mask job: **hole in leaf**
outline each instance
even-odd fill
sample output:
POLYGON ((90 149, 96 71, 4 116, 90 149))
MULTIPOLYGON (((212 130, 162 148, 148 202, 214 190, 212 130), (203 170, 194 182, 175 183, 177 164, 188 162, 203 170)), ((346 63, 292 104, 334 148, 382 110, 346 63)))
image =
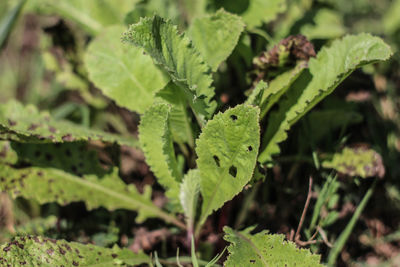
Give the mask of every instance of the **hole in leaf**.
POLYGON ((252 151, 253 150, 252 146, 248 146, 248 151, 252 151))
POLYGON ((235 115, 231 115, 230 118, 235 121, 236 120, 239 118, 235 115))
POLYGON ((230 166, 229 170, 229 174, 233 176, 234 177, 236 177, 237 173, 237 168, 233 165, 231 166, 230 166))
POLYGON ((214 154, 213 158, 217 166, 220 167, 220 162, 219 158, 215 155, 214 154))

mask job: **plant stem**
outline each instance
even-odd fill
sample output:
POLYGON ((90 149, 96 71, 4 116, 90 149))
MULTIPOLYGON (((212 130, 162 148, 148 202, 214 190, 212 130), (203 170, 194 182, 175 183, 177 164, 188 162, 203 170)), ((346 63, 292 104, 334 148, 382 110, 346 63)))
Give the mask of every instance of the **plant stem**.
POLYGON ((329 254, 328 259, 328 266, 333 266, 339 254, 342 250, 348 239, 357 221, 373 193, 374 190, 377 182, 376 178, 372 185, 368 190, 361 201, 353 215, 350 221, 344 230, 336 241, 332 249, 329 254))

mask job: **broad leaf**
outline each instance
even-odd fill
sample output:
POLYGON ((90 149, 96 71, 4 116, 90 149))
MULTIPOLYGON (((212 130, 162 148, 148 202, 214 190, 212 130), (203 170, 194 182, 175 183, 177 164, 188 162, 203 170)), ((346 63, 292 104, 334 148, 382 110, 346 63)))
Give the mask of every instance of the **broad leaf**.
POLYGON ((142 49, 121 43, 120 37, 124 30, 123 26, 114 26, 105 29, 90 43, 85 58, 85 63, 89 73, 90 80, 107 96, 114 100, 118 105, 139 113, 143 113, 146 109, 152 105, 155 92, 163 88, 167 82, 160 70, 154 65, 151 58, 143 53, 142 49))
POLYGON ((374 37, 368 34, 361 34, 357 35, 350 35, 340 40, 335 40, 329 48, 324 47, 318 54, 316 58, 309 59, 309 70, 302 73, 287 93, 286 99, 279 104, 279 110, 271 114, 268 120, 268 126, 263 138, 263 148, 259 158, 260 162, 264 163, 271 160, 271 156, 280 152, 278 144, 287 138, 287 132, 291 126, 319 102, 328 95, 349 75, 356 69, 367 64, 389 59, 392 53, 389 46, 384 43, 380 38, 374 37))
POLYGON ((183 181, 180 188, 180 202, 183 208, 189 230, 192 230, 196 214, 199 193, 200 191, 200 176, 199 172, 196 168, 195 170, 191 170, 184 176, 183 181))
POLYGON ((0 250, 0 264, 3 266, 95 266, 99 267, 114 266, 130 266, 150 263, 150 258, 145 254, 141 252, 136 254, 127 249, 121 249, 116 246, 112 249, 95 246, 90 244, 86 245, 75 242, 68 242, 64 240, 59 240, 38 236, 25 235, 17 237, 11 242, 1 245, 0 250))
POLYGON ((222 113, 215 115, 213 119, 208 122, 196 143, 196 152, 198 156, 197 163, 200 172, 201 182, 201 191, 203 198, 202 213, 199 225, 201 225, 210 214, 215 210, 221 207, 225 202, 230 200, 237 194, 242 191, 243 187, 250 181, 256 163, 256 159, 259 147, 259 138, 260 130, 258 121, 259 117, 259 109, 255 107, 243 105, 239 105, 234 108, 229 109, 222 113))
POLYGON ((301 29, 301 34, 305 35, 309 39, 331 39, 340 37, 345 34, 346 30, 343 24, 343 19, 339 14, 334 11, 327 9, 322 9, 317 12, 314 18, 314 23, 304 25, 301 29))
POLYGON ((358 176, 364 178, 377 176, 378 177, 383 178, 385 173, 385 168, 383 164, 382 157, 374 150, 361 147, 357 148, 350 148, 346 147, 339 153, 335 153, 331 159, 322 162, 322 166, 325 168, 330 168, 334 169, 343 174, 350 176, 358 176))
POLYGON ((252 266, 256 267, 275 266, 292 266, 305 267, 324 266, 320 264, 320 256, 311 254, 311 252, 307 249, 298 249, 295 244, 289 241, 284 241, 284 235, 278 234, 269 234, 268 231, 262 231, 256 234, 251 234, 255 227, 250 227, 242 231, 236 231, 228 227, 224 227, 225 234, 224 239, 230 243, 231 243, 228 247, 229 255, 223 266, 252 266))
POLYGON ((190 41, 184 34, 180 34, 175 26, 168 20, 167 21, 155 15, 154 17, 141 19, 139 23, 131 25, 123 37, 124 41, 131 43, 136 46, 141 47, 153 58, 153 60, 167 71, 173 81, 184 89, 190 100, 190 104, 194 107, 196 111, 205 116, 212 112, 214 104, 209 103, 214 95, 214 89, 212 86, 212 79, 209 67, 205 64, 203 59, 198 52, 192 45, 190 41))
POLYGON ((177 164, 174 150, 172 136, 170 129, 169 117, 170 107, 166 104, 155 104, 146 111, 142 117, 139 129, 139 138, 142 149, 146 158, 146 161, 157 178, 157 180, 166 190, 166 194, 169 199, 176 207, 180 207, 179 198, 179 182, 181 181, 181 177, 177 167, 177 164))
POLYGON ((54 119, 46 112, 39 112, 35 106, 31 105, 24 106, 20 103, 15 101, 9 101, 9 102, 0 106, 0 139, 6 139, 20 142, 41 143, 53 143, 77 141, 99 140, 112 143, 116 142, 120 144, 131 146, 137 146, 137 140, 122 137, 97 130, 93 130, 73 123, 68 121, 54 119))
POLYGON ((133 8, 135 3, 140 2, 137 0, 102 0, 100 4, 98 0, 87 0, 83 1, 79 0, 62 0, 58 1, 50 0, 32 0, 30 4, 34 9, 38 9, 38 11, 54 15, 54 13, 66 19, 73 21, 78 24, 89 33, 93 34, 97 34, 105 27, 110 25, 121 24, 126 14, 133 8))
POLYGON ((229 13, 223 10, 220 10, 212 15, 195 19, 189 29, 188 34, 193 42, 195 47, 197 48, 213 71, 216 71, 221 62, 225 60, 232 52, 238 42, 240 35, 244 28, 244 24, 240 17, 229 13))
POLYGON ((278 14, 283 13, 286 9, 286 1, 282 0, 267 0, 269 1, 261 0, 249 0, 249 6, 244 12, 240 14, 242 17, 246 25, 249 29, 256 27, 261 26, 262 23, 266 23, 270 22, 276 18, 278 14))
POLYGON ((49 168, 31 167, 18 169, 5 165, 0 165, 0 189, 6 192, 10 192, 13 197, 21 196, 28 199, 34 199, 41 204, 55 202, 61 205, 66 205, 72 202, 84 201, 89 210, 94 209, 99 207, 103 207, 109 210, 122 209, 132 210, 138 212, 137 222, 141 222, 150 217, 160 217, 169 222, 173 221, 172 217, 162 211, 151 202, 151 190, 145 190, 145 194, 140 194, 133 185, 127 185, 119 178, 117 168, 111 173, 99 178, 94 175, 86 175, 82 178, 65 172, 60 170, 49 168))

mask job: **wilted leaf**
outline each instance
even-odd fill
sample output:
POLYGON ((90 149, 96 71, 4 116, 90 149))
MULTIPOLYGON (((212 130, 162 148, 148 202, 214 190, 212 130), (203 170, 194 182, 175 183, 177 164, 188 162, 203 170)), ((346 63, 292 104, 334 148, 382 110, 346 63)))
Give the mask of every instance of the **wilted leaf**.
POLYGON ((223 266, 253 266, 257 267, 274 266, 292 266, 305 267, 324 266, 320 264, 320 256, 311 254, 310 250, 304 249, 298 249, 295 244, 289 241, 284 241, 284 235, 278 234, 269 234, 268 231, 263 231, 256 234, 249 234, 255 227, 250 227, 242 231, 236 231, 228 227, 224 227, 225 234, 224 239, 231 243, 228 247, 229 255, 223 266))
POLYGON ((346 147, 340 152, 342 153, 337 153, 332 156, 332 159, 321 162, 324 168, 331 168, 336 170, 341 173, 345 174, 349 176, 358 176, 363 178, 372 177, 376 176, 380 178, 383 178, 385 174, 385 169, 383 164, 382 157, 374 150, 361 147, 355 148, 350 148, 346 147))
POLYGON ((128 266, 137 265, 145 263, 149 264, 150 258, 142 252, 136 254, 127 249, 121 249, 116 246, 112 249, 95 246, 90 244, 86 245, 75 242, 68 242, 64 240, 57 240, 44 237, 27 235, 17 237, 11 242, 4 244, 0 247, 0 264, 4 266, 94 266, 128 266))

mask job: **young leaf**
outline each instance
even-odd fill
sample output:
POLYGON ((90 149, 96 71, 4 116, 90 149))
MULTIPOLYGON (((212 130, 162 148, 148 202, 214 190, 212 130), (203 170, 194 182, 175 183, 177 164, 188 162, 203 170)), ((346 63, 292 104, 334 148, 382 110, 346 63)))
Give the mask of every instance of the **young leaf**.
POLYGON ((0 139, 6 139, 20 142, 43 143, 55 143, 77 141, 99 140, 112 143, 116 142, 122 145, 136 146, 136 140, 122 137, 104 132, 87 128, 67 121, 53 119, 48 113, 38 111, 35 106, 31 105, 24 106, 20 103, 16 101, 9 101, 9 102, 0 106, 0 139))
POLYGON ((271 115, 268 121, 268 127, 263 139, 263 148, 258 160, 263 163, 270 160, 272 155, 280 152, 278 144, 287 138, 287 132, 291 126, 319 102, 328 95, 349 75, 357 68, 370 63, 386 60, 390 57, 392 53, 389 46, 383 42, 380 38, 372 36, 368 34, 361 34, 357 35, 350 35, 340 40, 335 40, 329 48, 323 48, 318 54, 316 58, 311 58, 309 62, 309 70, 302 73, 287 93, 286 99, 279 104, 279 110, 271 115))
POLYGON ((345 147, 341 153, 334 154, 330 160, 323 161, 322 166, 325 168, 331 168, 336 170, 341 173, 351 176, 358 176, 364 178, 376 176, 382 178, 383 178, 385 173, 385 169, 383 164, 382 157, 378 153, 371 149, 361 148, 351 148, 345 147))
POLYGON ((187 220, 187 224, 190 230, 193 226, 196 214, 197 205, 198 201, 198 197, 200 190, 200 175, 198 169, 194 170, 190 170, 184 177, 180 190, 180 201, 184 211, 187 220))
POLYGON ((311 254, 310 250, 304 249, 298 249, 295 244, 289 241, 284 241, 284 235, 276 234, 269 234, 268 231, 263 231, 256 234, 251 234, 255 227, 250 227, 242 231, 236 231, 227 226, 223 228, 225 233, 224 239, 231 243, 228 247, 229 255, 223 266, 253 266, 257 267, 272 266, 297 266, 301 267, 324 266, 320 264, 320 256, 311 254))
POLYGON ((180 34, 175 26, 168 20, 167 21, 155 15, 154 17, 141 19, 139 23, 131 25, 123 37, 124 41, 131 43, 136 46, 141 47, 152 57, 155 62, 163 67, 168 73, 173 81, 184 89, 196 111, 205 116, 212 111, 211 99, 214 95, 214 88, 211 86, 212 80, 209 67, 205 64, 203 59, 191 44, 190 40, 183 34, 180 34))
POLYGON ((241 14, 242 17, 247 27, 251 29, 256 27, 261 26, 262 23, 266 23, 270 22, 276 18, 278 14, 284 12, 286 9, 286 2, 283 0, 271 0, 267 1, 263 0, 249 0, 249 5, 245 12, 241 14))
POLYGON ((32 167, 16 169, 6 165, 0 165, 0 190, 10 192, 13 197, 21 196, 30 199, 34 199, 41 204, 55 202, 61 205, 66 205, 72 202, 80 201, 84 201, 89 210, 94 209, 99 207, 103 207, 109 210, 122 209, 137 211, 138 215, 135 221, 142 222, 149 217, 160 217, 169 222, 175 223, 174 218, 162 211, 152 203, 150 190, 145 190, 145 194, 140 194, 133 185, 127 185, 119 178, 117 168, 111 173, 99 178, 94 175, 87 175, 82 178, 56 169, 48 168, 32 167))
POLYGON ((230 200, 237 194, 242 191, 243 187, 248 183, 252 176, 259 147, 259 138, 260 130, 258 121, 259 117, 259 109, 255 107, 243 105, 239 105, 215 116, 208 122, 196 143, 196 152, 198 156, 197 163, 201 179, 201 191, 203 198, 202 212, 198 227, 202 225, 206 218, 215 210, 221 207, 225 202, 230 200))
POLYGON ((260 82, 259 81, 253 90, 252 90, 245 103, 245 104, 257 106, 260 106, 262 97, 266 89, 267 91, 268 87, 268 84, 262 80, 260 82))
POLYGON ((177 165, 169 122, 169 117, 170 107, 166 104, 159 103, 154 105, 147 110, 142 117, 139 129, 139 140, 147 162, 157 178, 158 182, 165 188, 167 189, 166 194, 169 199, 176 208, 180 207, 179 198, 179 182, 181 181, 181 177, 177 165))
POLYGON ((114 100, 118 105, 139 113, 143 113, 153 103, 154 97, 154 93, 164 87, 167 82, 160 70, 154 65, 151 58, 143 53, 142 49, 121 43, 120 37, 124 30, 123 26, 114 26, 105 29, 90 43, 85 58, 85 64, 88 70, 90 80, 107 96, 114 100))
POLYGON ((195 19, 188 31, 188 34, 193 42, 195 47, 197 48, 213 71, 216 71, 221 62, 223 61, 231 54, 237 43, 241 33, 244 29, 244 23, 240 17, 227 12, 222 9, 212 15, 195 19))
POLYGON ((105 248, 96 246, 89 244, 85 245, 77 242, 68 242, 64 240, 59 240, 38 236, 25 235, 17 237, 12 241, 0 246, 0 264, 3 266, 100 266, 130 266, 150 263, 150 258, 142 252, 136 254, 127 249, 121 249, 116 246, 112 248, 105 248))

